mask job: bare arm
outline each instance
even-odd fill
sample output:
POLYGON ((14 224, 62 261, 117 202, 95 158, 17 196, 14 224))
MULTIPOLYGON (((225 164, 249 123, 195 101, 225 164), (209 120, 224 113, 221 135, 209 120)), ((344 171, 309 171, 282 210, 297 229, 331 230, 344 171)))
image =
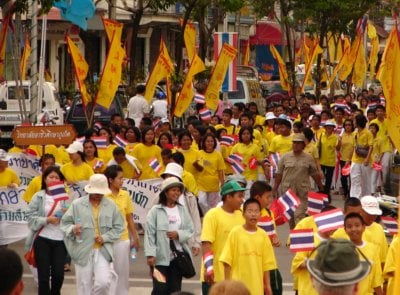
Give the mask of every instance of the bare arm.
POLYGON ((231 278, 231 266, 225 263, 224 264, 224 274, 225 280, 230 280, 231 278))
MULTIPOLYGON (((209 252, 212 252, 212 247, 211 249, 212 243, 207 241, 203 241, 202 244, 202 251, 203 255, 209 252)), ((210 274, 205 271, 204 274, 204 281, 210 285, 214 283, 214 275, 215 274, 211 273, 210 274)))
POLYGON ((133 215, 131 212, 130 214, 126 214, 126 218, 128 230, 131 236, 132 241, 131 243, 131 247, 135 247, 137 251, 140 247, 138 235, 133 221, 133 215))
POLYGON ((264 294, 267 295, 271 295, 273 294, 271 289, 270 282, 270 273, 269 271, 265 271, 264 274, 264 294))

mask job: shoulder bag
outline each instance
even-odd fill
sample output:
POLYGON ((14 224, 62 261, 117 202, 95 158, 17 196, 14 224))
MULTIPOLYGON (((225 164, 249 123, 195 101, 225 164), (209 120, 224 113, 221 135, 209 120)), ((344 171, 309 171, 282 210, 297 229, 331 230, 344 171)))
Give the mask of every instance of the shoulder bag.
POLYGON ((170 248, 174 257, 175 258, 171 261, 176 264, 181 274, 184 278, 191 278, 195 276, 196 274, 190 255, 183 250, 184 251, 181 251, 177 250, 175 244, 173 240, 170 240, 170 248))

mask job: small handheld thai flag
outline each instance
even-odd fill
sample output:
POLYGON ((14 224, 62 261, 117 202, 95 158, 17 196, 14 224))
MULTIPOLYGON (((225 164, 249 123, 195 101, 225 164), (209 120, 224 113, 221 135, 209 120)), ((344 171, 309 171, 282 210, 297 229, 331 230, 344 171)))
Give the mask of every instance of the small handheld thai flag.
POLYGON ((276 233, 274 225, 273 220, 270 216, 259 217, 258 223, 257 225, 262 229, 271 237, 275 235, 276 233))
POLYGON ((346 165, 342 167, 341 171, 343 176, 349 176, 350 174, 351 166, 350 164, 346 164, 346 165))
POLYGON ((199 109, 199 113, 201 120, 205 121, 206 120, 210 120, 211 118, 211 112, 208 108, 204 108, 200 110, 199 109))
POLYGON ((235 143, 235 139, 233 137, 226 135, 228 136, 222 136, 220 142, 221 145, 227 146, 231 146, 235 143))
POLYGON ((58 182, 54 182, 48 185, 47 190, 49 195, 51 195, 55 201, 64 201, 69 199, 68 195, 65 189, 64 182, 60 182, 62 181, 58 182))
POLYGON ((104 163, 102 160, 99 159, 98 158, 93 166, 93 170, 95 170, 99 169, 103 167, 104 163))
POLYGON ((286 221, 288 221, 294 216, 294 212, 301 202, 297 195, 290 189, 285 193, 278 199, 278 203, 281 207, 285 217, 286 221))
POLYGON ((334 106, 335 110, 339 108, 343 109, 347 114, 351 114, 351 108, 346 104, 348 103, 343 103, 335 102, 334 106))
POLYGON ((152 123, 152 127, 156 129, 158 128, 161 122, 161 120, 157 118, 158 119, 154 119, 152 123))
POLYGON ((161 172, 162 168, 162 167, 158 161, 156 157, 155 157, 149 160, 149 165, 158 175, 161 172))
POLYGON ((396 219, 392 217, 390 217, 382 216, 381 219, 383 223, 387 229, 390 234, 393 235, 397 234, 398 232, 398 223, 396 219))
POLYGON ((258 161, 256 157, 251 157, 248 162, 248 165, 249 169, 253 170, 257 169, 258 165, 258 161))
POLYGON ((206 102, 205 103, 205 99, 204 95, 198 94, 199 93, 195 94, 194 99, 195 102, 199 104, 205 104, 206 102))
POLYGON ((118 146, 124 148, 126 147, 128 143, 121 135, 117 134, 115 137, 113 142, 118 146))
POLYGON ((373 168, 374 170, 379 172, 382 171, 382 164, 380 163, 373 162, 372 166, 372 170, 373 168))
POLYGON ((324 203, 325 194, 318 193, 310 191, 309 193, 308 191, 308 207, 307 212, 309 215, 313 215, 317 214, 321 212, 325 204, 324 203))
POLYGON ((293 229, 295 230, 290 230, 290 251, 293 252, 300 252, 311 251, 315 248, 314 239, 314 234, 313 229, 298 229, 300 230, 293 229))
POLYGON ((205 270, 207 274, 211 274, 214 273, 213 264, 214 256, 212 252, 208 252, 203 255, 203 261, 205 270))
POLYGON ((317 226, 319 232, 325 232, 338 229, 338 228, 342 228, 344 225, 344 217, 343 212, 339 209, 333 209, 335 210, 331 210, 314 215, 314 220, 317 226))
POLYGON ((384 96, 382 95, 379 96, 380 104, 384 106, 386 105, 386 101, 384 96))
POLYGON ((231 163, 235 162, 240 163, 243 161, 243 156, 242 156, 239 154, 234 153, 234 154, 229 155, 227 159, 227 161, 231 163))
POLYGON ((90 138, 95 142, 97 148, 99 149, 103 149, 107 148, 107 142, 106 137, 102 136, 96 136, 98 137, 94 137, 90 138))
POLYGON ((237 174, 242 174, 244 172, 245 168, 240 162, 235 162, 235 161, 231 163, 231 167, 234 173, 237 174))
POLYGON ((99 132, 101 128, 103 128, 102 124, 100 123, 102 122, 96 122, 93 127, 96 131, 97 132, 99 132))

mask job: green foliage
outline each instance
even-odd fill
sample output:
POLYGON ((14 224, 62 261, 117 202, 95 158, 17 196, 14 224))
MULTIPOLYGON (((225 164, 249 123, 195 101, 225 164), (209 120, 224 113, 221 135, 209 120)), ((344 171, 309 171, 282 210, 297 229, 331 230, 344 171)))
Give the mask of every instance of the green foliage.
MULTIPOLYGON (((54 2, 58 2, 58 0, 32 0, 34 1, 38 1, 38 5, 39 3, 41 5, 41 9, 38 12, 39 15, 43 14, 47 14, 53 5, 54 2)), ((15 3, 15 12, 23 14, 28 12, 29 5, 31 1, 29 0, 16 0, 15 3)))
MULTIPOLYGON (((274 12, 274 4, 279 0, 253 0, 251 3, 253 7, 257 17, 260 18, 270 15, 274 12)), ((280 1, 278 2, 283 2, 285 1, 280 1)))

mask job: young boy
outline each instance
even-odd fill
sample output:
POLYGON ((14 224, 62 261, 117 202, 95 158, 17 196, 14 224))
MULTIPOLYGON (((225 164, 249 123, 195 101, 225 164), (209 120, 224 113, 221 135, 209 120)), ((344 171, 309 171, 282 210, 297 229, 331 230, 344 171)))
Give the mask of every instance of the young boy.
POLYGON ((344 222, 344 227, 346 232, 350 239, 355 245, 362 253, 359 253, 360 259, 368 259, 371 264, 371 270, 368 276, 358 283, 358 294, 369 295, 375 294, 378 295, 382 295, 383 293, 381 285, 383 284, 382 277, 382 272, 380 262, 378 247, 371 243, 362 240, 362 236, 365 229, 365 224, 363 219, 361 215, 357 213, 350 213, 345 216, 344 222), (364 258, 362 254, 365 256, 364 258))
POLYGON ((373 144, 371 156, 371 193, 373 194, 381 190, 377 187, 382 185, 381 184, 379 180, 382 171, 378 171, 374 169, 374 165, 379 165, 381 164, 381 160, 383 155, 382 144, 383 143, 382 138, 377 136, 378 132, 379 132, 379 128, 378 124, 374 123, 370 123, 369 128, 369 129, 373 136, 373 144))
POLYGON ((244 203, 243 210, 243 215, 245 219, 245 224, 234 228, 229 235, 219 261, 224 264, 225 280, 231 279, 243 282, 250 291, 250 294, 261 294, 272 295, 269 271, 277 268, 276 261, 272 246, 270 240, 263 230, 258 228, 257 224, 261 214, 261 207, 258 201, 254 199, 249 199, 244 203))

